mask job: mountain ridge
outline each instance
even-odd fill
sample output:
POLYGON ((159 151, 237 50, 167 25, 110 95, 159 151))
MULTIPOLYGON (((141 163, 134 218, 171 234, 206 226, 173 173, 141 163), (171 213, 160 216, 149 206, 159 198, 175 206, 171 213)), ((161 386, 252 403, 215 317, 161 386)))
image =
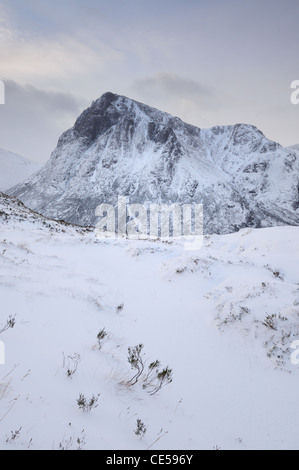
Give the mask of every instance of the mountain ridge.
POLYGON ((267 139, 259 129, 249 124, 240 124, 202 129, 186 123, 179 118, 128 98, 107 92, 94 102, 78 118, 72 128, 63 133, 50 159, 44 167, 24 183, 11 189, 8 193, 16 196, 29 207, 50 218, 59 219, 78 225, 95 225, 97 221, 95 214, 96 207, 102 203, 116 204, 118 195, 127 196, 132 203, 200 203, 204 205, 205 222, 204 233, 230 233, 244 227, 264 227, 276 225, 299 225, 299 185, 298 181, 299 167, 299 158, 296 152, 267 139))

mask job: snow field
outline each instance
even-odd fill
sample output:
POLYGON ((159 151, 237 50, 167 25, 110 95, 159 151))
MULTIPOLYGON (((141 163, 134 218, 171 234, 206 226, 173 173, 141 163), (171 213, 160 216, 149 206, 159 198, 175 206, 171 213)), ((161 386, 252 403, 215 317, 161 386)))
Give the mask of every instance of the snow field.
POLYGON ((204 247, 198 252, 185 252, 179 243, 171 245, 159 242, 129 241, 96 241, 92 233, 82 234, 70 227, 59 233, 28 221, 11 218, 1 226, 0 251, 0 325, 4 324, 10 315, 16 315, 16 326, 0 334, 6 350, 6 364, 0 367, 0 449, 56 449, 63 448, 106 449, 245 449, 298 449, 298 369, 290 362, 290 342, 299 338, 298 320, 299 312, 298 256, 298 227, 286 227, 241 231, 231 235, 206 237, 204 247), (150 396, 140 383, 131 388, 125 384, 134 374, 127 360, 128 347, 144 343, 144 356, 148 364, 156 359, 173 369, 173 382, 154 396, 150 396), (79 409, 76 402, 81 392, 88 398, 99 394, 97 407, 86 413, 79 409), (71 378, 66 376, 66 368, 73 363, 67 356, 80 354, 78 368, 71 378), (142 440, 135 435, 137 418, 146 424, 147 431, 142 440), (109 337, 100 351, 97 347, 97 334, 104 327, 109 337), (275 315, 275 330, 263 324, 267 315, 275 315), (284 332, 290 333, 284 344, 279 343, 284 332), (12 433, 21 428, 19 434, 12 440, 12 433))

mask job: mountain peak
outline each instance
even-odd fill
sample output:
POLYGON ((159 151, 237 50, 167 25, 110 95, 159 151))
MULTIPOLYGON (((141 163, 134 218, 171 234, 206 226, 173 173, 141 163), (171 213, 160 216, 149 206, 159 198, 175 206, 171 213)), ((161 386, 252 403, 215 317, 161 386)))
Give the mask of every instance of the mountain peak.
POLYGON ((103 94, 100 98, 93 102, 90 107, 85 110, 77 119, 73 128, 74 136, 82 140, 86 145, 90 145, 98 138, 122 120, 124 120, 123 125, 129 125, 133 120, 135 125, 142 115, 147 115, 150 120, 162 125, 165 123, 165 120, 170 118, 180 120, 163 112, 144 104, 129 98, 109 92, 103 94))
POLYGON ((98 100, 94 101, 89 108, 88 108, 80 115, 76 121, 73 129, 74 131, 74 135, 78 138, 84 138, 87 144, 93 142, 97 136, 103 133, 111 127, 116 122, 119 117, 119 112, 110 105, 118 99, 118 96, 108 92, 101 96, 98 100))

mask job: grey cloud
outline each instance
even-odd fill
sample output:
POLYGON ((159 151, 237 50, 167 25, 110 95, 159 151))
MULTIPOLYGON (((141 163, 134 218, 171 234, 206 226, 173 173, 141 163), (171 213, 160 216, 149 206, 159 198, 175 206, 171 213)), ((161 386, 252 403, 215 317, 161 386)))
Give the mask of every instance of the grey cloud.
POLYGON ((10 80, 4 80, 6 93, 6 101, 8 105, 13 105, 18 104, 18 106, 24 106, 30 108, 40 108, 57 113, 74 113, 78 108, 80 100, 71 94, 53 91, 43 90, 31 85, 21 85, 14 81, 10 80))
POLYGON ((0 105, 0 147, 10 150, 37 161, 46 161, 50 156, 51 152, 54 148, 61 133, 71 126, 82 109, 87 103, 80 98, 70 94, 45 90, 29 85, 23 85, 11 80, 4 80, 5 86, 5 105, 0 105))
POLYGON ((201 84, 194 80, 173 74, 164 73, 160 73, 151 77, 135 80, 130 88, 134 97, 139 100, 174 115, 191 124, 201 127, 210 127, 214 124, 212 117, 221 105, 224 107, 227 102, 227 97, 219 90, 215 90, 212 86, 201 84))
POLYGON ((152 77, 136 80, 133 85, 136 91, 142 93, 161 94, 175 97, 181 99, 198 99, 213 100, 213 89, 207 86, 203 86, 194 80, 182 77, 177 75, 165 73, 161 73, 152 77))

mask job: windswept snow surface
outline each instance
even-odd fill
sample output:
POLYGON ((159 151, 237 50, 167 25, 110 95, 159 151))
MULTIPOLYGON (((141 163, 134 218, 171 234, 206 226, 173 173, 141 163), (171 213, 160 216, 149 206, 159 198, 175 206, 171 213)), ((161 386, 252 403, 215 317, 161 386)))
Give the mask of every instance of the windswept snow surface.
POLYGON ((35 162, 29 160, 16 154, 4 149, 0 149, 0 191, 4 191, 4 192, 14 185, 19 184, 31 176, 34 172, 38 171, 41 167, 41 165, 35 162))
POLYGON ((31 212, 15 200, 0 195, 0 294, 1 302, 0 325, 4 326, 9 316, 16 316, 16 326, 0 334, 0 340, 5 344, 6 364, 0 366, 0 449, 6 449, 120 449, 298 449, 298 367, 291 364, 291 342, 299 338, 298 318, 299 314, 299 227, 280 227, 264 229, 244 229, 235 234, 206 236, 203 248, 197 252, 186 252, 179 243, 118 240, 97 240, 93 232, 47 220, 31 212), (148 364, 156 359, 173 368, 173 382, 153 397, 142 387, 142 383, 129 387, 125 384, 134 374, 127 360, 128 347, 144 343, 144 358, 148 364), (76 406, 80 392, 88 398, 99 395, 97 408, 85 413, 76 406), (67 377, 67 368, 73 365, 68 357, 79 353, 81 361, 72 377, 67 377), (148 429, 142 440, 134 434, 137 419, 141 419, 148 429), (100 351, 97 347, 97 335, 104 327, 110 335, 100 351))

